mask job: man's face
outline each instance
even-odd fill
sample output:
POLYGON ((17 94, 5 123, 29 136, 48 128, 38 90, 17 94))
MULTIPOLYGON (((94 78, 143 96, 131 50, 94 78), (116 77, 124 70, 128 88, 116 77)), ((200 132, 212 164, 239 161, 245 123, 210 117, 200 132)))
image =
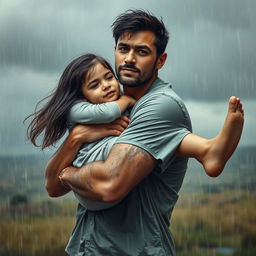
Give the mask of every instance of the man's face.
POLYGON ((154 44, 155 36, 153 32, 149 31, 140 31, 133 34, 126 32, 120 37, 117 43, 115 50, 115 67, 117 76, 119 80, 124 86, 131 87, 136 87, 141 86, 148 82, 155 74, 157 70, 156 67, 157 57, 156 48, 154 44))

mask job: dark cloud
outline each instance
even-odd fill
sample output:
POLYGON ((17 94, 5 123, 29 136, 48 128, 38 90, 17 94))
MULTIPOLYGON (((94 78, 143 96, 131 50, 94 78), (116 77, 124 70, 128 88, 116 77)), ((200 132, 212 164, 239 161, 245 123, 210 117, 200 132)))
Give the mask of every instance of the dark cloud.
MULTIPOLYGON (((228 28, 241 29, 245 28, 252 27, 255 21, 255 17, 254 12, 256 5, 254 0, 245 1, 241 0, 216 0, 212 1, 198 0, 190 1, 186 0, 182 0, 176 3, 175 7, 171 13, 175 16, 174 19, 179 20, 181 24, 191 27, 196 20, 204 20, 205 22, 209 21, 217 24, 222 27, 228 28)), ((167 14, 169 12, 166 10, 167 14)))
MULTIPOLYGON (((113 41, 111 35, 110 26, 113 20, 120 12, 132 7, 141 7, 149 10, 162 17, 170 29, 175 28, 186 36, 187 30, 194 31, 200 24, 215 23, 219 25, 223 31, 230 28, 239 30, 248 29, 254 29, 255 22, 254 13, 255 1, 229 0, 224 1, 220 0, 211 1, 199 0, 162 1, 158 2, 151 0, 132 1, 126 2, 116 0, 109 2, 100 0, 87 2, 81 0, 72 2, 66 0, 61 2, 48 0, 36 2, 31 0, 25 1, 6 1, 4 8, 2 8, 0 29, 1 35, 1 46, 0 50, 1 62, 12 65, 23 65, 51 72, 59 69, 64 61, 74 56, 83 52, 93 51, 107 54, 107 57, 112 55, 111 48, 113 41)), ((212 33, 207 44, 216 36, 212 33)), ((199 45, 204 42, 197 41, 199 45)), ((173 37, 177 36, 172 32, 173 37)))
POLYGON ((128 2, 115 0, 110 2, 98 0, 89 2, 81 0, 73 2, 67 0, 60 2, 47 0, 38 2, 27 0, 25 1, 7 1, 0 12, 1 19, 0 28, 1 37, 0 42, 0 65, 8 69, 14 66, 30 69, 47 74, 59 74, 72 58, 85 52, 94 52, 104 56, 113 63, 113 41, 110 26, 114 18, 121 12, 129 8, 142 8, 150 10, 158 16, 162 16, 171 34, 171 38, 168 48, 169 58, 166 66, 162 72, 165 79, 172 81, 184 98, 192 98, 212 100, 221 99, 222 95, 237 94, 244 97, 254 97, 256 56, 254 49, 256 38, 255 28, 256 20, 254 13, 256 2, 252 0, 243 1, 239 0, 217 0, 213 1, 197 0, 162 1, 146 0, 137 1, 133 0, 128 2))
POLYGON ((220 100, 231 95, 238 95, 243 98, 256 98, 256 88, 255 84, 256 78, 255 68, 256 62, 256 54, 254 50, 254 43, 256 37, 251 31, 245 30, 236 31, 232 30, 223 31, 220 27, 213 24, 207 28, 202 24, 198 26, 196 31, 191 31, 185 36, 178 31, 169 48, 169 61, 166 68, 170 71, 170 75, 166 75, 172 80, 179 92, 186 98, 202 100, 220 100), (210 34, 214 34, 213 38, 210 34))
MULTIPOLYGON (((157 16, 162 17, 171 35, 170 43, 167 48, 168 60, 160 75, 164 79, 172 82, 175 89, 185 100, 197 101, 196 106, 193 111, 197 108, 201 111, 206 101, 212 103, 207 107, 212 108, 217 100, 219 105, 230 96, 234 94, 251 102, 256 99, 256 74, 255 70, 256 62, 256 53, 254 44, 256 40, 256 17, 255 13, 256 5, 256 0, 216 0, 212 1, 198 0, 133 0, 127 1, 113 0, 109 1, 97 0, 92 1, 78 0, 74 1, 66 0, 58 1, 46 0, 42 1, 26 0, 2 0, 0 11, 0 84, 1 88, 0 101, 0 117, 2 121, 0 132, 1 154, 7 152, 7 147, 13 152, 23 151, 18 148, 25 148, 25 128, 22 124, 22 120, 33 111, 36 103, 48 94, 56 85, 62 71, 72 58, 86 52, 92 52, 102 55, 113 64, 114 41, 112 37, 110 25, 118 14, 130 8, 140 8, 149 10, 157 16)), ((202 123, 202 119, 198 113, 192 121, 202 123)), ((246 122, 251 126, 255 123, 246 122)), ((205 129, 210 128, 206 124, 205 129)), ((30 147, 26 144, 26 150, 30 147)))
MULTIPOLYGON (((86 5, 84 1, 77 1, 72 5, 70 1, 62 2, 61 6, 56 5, 56 2, 48 1, 40 1, 35 5, 35 1, 26 1, 26 6, 16 2, 14 6, 6 6, 6 10, 2 18, 4 21, 1 26, 1 51, 0 49, 1 62, 7 65, 14 65, 27 66, 33 69, 44 70, 48 72, 52 72, 58 70, 63 64, 75 56, 84 52, 97 50, 95 43, 99 45, 99 29, 102 28, 102 36, 108 33, 102 22, 103 18, 103 13, 96 8, 94 12, 89 10, 93 8, 93 4, 86 5)), ((109 35, 109 42, 112 36, 109 35)))

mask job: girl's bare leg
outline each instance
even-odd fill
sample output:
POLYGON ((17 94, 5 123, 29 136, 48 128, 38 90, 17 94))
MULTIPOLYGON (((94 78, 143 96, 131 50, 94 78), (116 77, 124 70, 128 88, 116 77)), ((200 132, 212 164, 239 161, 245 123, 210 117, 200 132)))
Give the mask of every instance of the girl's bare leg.
POLYGON ((243 127, 244 119, 244 112, 239 98, 232 96, 229 100, 228 106, 228 110, 225 122, 223 127, 219 134, 213 139, 206 139, 193 134, 190 134, 185 137, 180 145, 179 149, 177 150, 177 154, 182 156, 193 157, 202 163, 207 174, 213 177, 218 176, 222 171, 226 163, 236 148, 240 139, 243 127))

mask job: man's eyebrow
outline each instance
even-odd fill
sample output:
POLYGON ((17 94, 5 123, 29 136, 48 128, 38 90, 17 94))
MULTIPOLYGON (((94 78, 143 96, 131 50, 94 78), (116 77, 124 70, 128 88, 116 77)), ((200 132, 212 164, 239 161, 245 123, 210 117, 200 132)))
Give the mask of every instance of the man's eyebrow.
POLYGON ((145 49, 149 51, 151 51, 151 49, 146 45, 140 45, 136 46, 136 49, 145 49))
MULTIPOLYGON (((136 45, 135 48, 138 49, 145 49, 151 52, 151 49, 146 45, 136 45)), ((120 42, 118 45, 118 47, 130 47, 130 45, 125 43, 120 42)))
POLYGON ((118 42, 118 47, 121 46, 129 47, 129 45, 125 43, 120 42, 119 44, 118 42))

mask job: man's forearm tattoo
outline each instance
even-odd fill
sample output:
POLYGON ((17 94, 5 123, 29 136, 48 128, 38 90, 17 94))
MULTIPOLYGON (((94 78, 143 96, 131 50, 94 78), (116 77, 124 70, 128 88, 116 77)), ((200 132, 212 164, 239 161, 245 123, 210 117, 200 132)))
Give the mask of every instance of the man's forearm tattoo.
MULTIPOLYGON (((105 172, 106 177, 111 178, 116 178, 120 176, 120 170, 123 165, 129 166, 130 165, 134 165, 134 168, 136 168, 140 165, 143 164, 149 160, 150 160, 150 156, 149 153, 142 149, 138 147, 131 145, 127 145, 124 147, 118 147, 118 145, 114 146, 119 148, 118 149, 117 151, 115 147, 113 150, 114 150, 111 162, 110 161, 109 166, 111 168, 106 168, 106 174, 105 172), (136 158, 137 158, 140 157, 140 158, 139 162, 136 158)), ((94 189, 93 186, 89 180, 91 179, 89 178, 96 178, 97 180, 97 176, 95 176, 97 172, 97 164, 96 164, 92 162, 87 164, 83 167, 88 178, 89 179, 83 179, 83 183, 86 188, 91 191, 95 190, 94 189)))
POLYGON ((94 189, 91 183, 88 179, 88 178, 93 177, 93 174, 94 164, 95 163, 91 162, 82 167, 80 172, 76 172, 75 175, 77 175, 76 180, 77 178, 79 185, 80 183, 79 188, 76 183, 76 188, 78 188, 82 190, 94 191, 94 189), (82 175, 81 177, 81 173, 83 173, 82 175))
POLYGON ((90 178, 91 177, 93 176, 93 172, 94 164, 95 163, 91 162, 86 165, 90 178))
POLYGON ((128 162, 130 162, 134 161, 134 160, 137 156, 141 156, 144 158, 142 159, 148 160, 149 158, 149 153, 142 149, 138 147, 134 146, 130 146, 127 150, 127 158, 128 162))
POLYGON ((94 191, 94 189, 90 182, 89 181, 85 181, 84 184, 86 189, 90 191, 94 191))
MULTIPOLYGON (((121 166, 124 164, 131 164, 135 162, 136 158, 136 157, 140 157, 142 156, 144 160, 149 160, 149 153, 142 149, 138 147, 131 145, 130 145, 118 151, 115 151, 115 155, 113 160, 111 163, 111 170, 109 174, 108 175, 112 178, 117 177, 120 175, 119 171, 121 166), (125 159, 119 156, 125 155, 126 157, 125 159), (122 161, 122 159, 124 159, 125 162, 122 161)), ((140 161, 136 163, 138 164, 136 165, 140 165, 141 161, 140 161)))

